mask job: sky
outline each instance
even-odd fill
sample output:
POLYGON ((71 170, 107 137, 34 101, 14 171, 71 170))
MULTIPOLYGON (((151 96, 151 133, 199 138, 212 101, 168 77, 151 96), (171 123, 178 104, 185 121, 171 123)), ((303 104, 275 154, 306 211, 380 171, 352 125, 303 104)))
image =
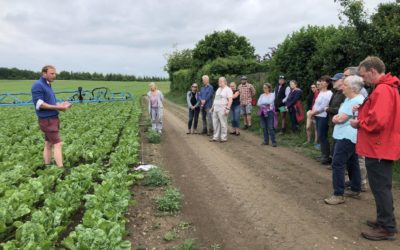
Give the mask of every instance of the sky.
MULTIPOLYGON (((228 29, 247 37, 256 50, 257 54, 264 55, 270 47, 275 47, 289 34, 306 25, 339 25, 339 5, 332 0, 303 0, 299 1, 277 0, 132 0, 0 0, 0 67, 14 67, 39 71, 44 64, 54 64, 58 70, 132 74, 140 76, 167 76, 163 69, 166 62, 165 55, 176 49, 193 48, 199 40, 209 33, 228 29)), ((382 0, 364 0, 368 11, 372 12, 382 0)))

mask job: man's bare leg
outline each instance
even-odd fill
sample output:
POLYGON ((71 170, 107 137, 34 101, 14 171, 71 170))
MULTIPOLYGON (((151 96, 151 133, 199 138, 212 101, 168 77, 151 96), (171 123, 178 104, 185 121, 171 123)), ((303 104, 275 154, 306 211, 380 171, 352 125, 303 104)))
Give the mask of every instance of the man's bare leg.
POLYGON ((49 165, 51 164, 52 156, 52 144, 50 142, 46 141, 45 140, 45 144, 43 153, 44 163, 45 165, 49 165))
POLYGON ((62 150, 62 142, 58 142, 60 143, 54 144, 54 158, 57 166, 59 167, 63 167, 63 163, 62 150))
POLYGON ((248 126, 251 126, 252 124, 251 114, 249 115, 247 115, 247 122, 248 126))

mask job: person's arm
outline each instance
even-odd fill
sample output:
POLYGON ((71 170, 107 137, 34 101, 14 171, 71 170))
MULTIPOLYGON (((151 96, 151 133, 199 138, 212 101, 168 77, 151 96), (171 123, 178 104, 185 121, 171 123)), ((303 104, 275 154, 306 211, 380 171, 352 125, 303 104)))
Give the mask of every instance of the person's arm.
POLYGON ((164 100, 164 97, 162 92, 158 90, 158 94, 159 92, 161 102, 165 101, 164 100))
POLYGON ((234 93, 233 95, 233 99, 239 98, 238 97, 240 93, 238 92, 240 91, 236 91, 235 95, 234 93))
POLYGON ((210 84, 208 88, 207 87, 207 92, 205 98, 206 101, 212 99, 213 93, 213 88, 210 84))
POLYGON ((256 93, 256 91, 253 85, 249 86, 251 87, 251 92, 252 98, 255 97, 256 93))
POLYGON ((292 94, 291 98, 288 101, 287 99, 286 107, 288 107, 288 108, 293 106, 301 97, 301 91, 297 90, 295 90, 292 94))
POLYGON ((344 102, 345 98, 344 94, 343 96, 336 97, 336 100, 332 99, 329 106, 326 108, 326 112, 327 112, 332 115, 334 115, 338 114, 339 109, 341 104, 344 102))
POLYGON ((287 100, 289 96, 290 92, 291 91, 289 87, 286 87, 285 92, 285 97, 282 101, 283 104, 286 103, 287 100))
POLYGON ((34 103, 37 110, 43 109, 44 110, 53 110, 64 111, 68 109, 72 106, 72 104, 68 102, 64 102, 59 104, 53 105, 44 102, 44 93, 42 89, 39 85, 34 85, 32 88, 32 99, 34 103))
POLYGON ((187 103, 188 108, 191 108, 192 107, 191 102, 190 91, 188 91, 187 94, 187 99, 186 97, 187 103))
POLYGON ((342 124, 346 122, 350 119, 350 115, 349 117, 348 115, 344 113, 340 113, 336 115, 332 118, 332 122, 335 124, 342 124))
POLYGON ((392 116, 395 115, 394 107, 392 101, 388 96, 392 96, 391 90, 389 86, 382 85, 378 87, 378 88, 374 90, 374 102, 371 102, 370 107, 366 116, 361 120, 360 119, 358 124, 359 128, 363 129, 370 133, 378 132, 384 129, 385 125, 390 122, 392 116))
POLYGON ((258 97, 257 106, 261 107, 259 106, 264 105, 263 100, 264 99, 262 93, 259 98, 258 97))
POLYGON ((330 96, 326 96, 321 96, 317 97, 322 99, 321 100, 317 105, 317 101, 315 104, 313 110, 313 115, 317 115, 321 113, 325 112, 325 108, 329 105, 331 94, 330 96))

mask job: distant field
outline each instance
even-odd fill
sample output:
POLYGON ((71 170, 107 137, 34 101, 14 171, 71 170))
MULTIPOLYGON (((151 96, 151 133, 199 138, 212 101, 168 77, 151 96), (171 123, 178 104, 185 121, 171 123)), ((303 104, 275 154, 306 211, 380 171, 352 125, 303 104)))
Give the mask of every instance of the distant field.
MULTIPOLYGON (((53 89, 56 91, 72 90, 76 90, 80 86, 85 90, 91 90, 97 87, 108 87, 112 91, 118 92, 121 91, 130 92, 138 96, 145 94, 149 90, 148 86, 149 82, 119 82, 97 81, 89 81, 67 80, 56 80, 53 85, 53 89)), ((32 84, 36 80, 0 80, 0 93, 9 92, 30 92, 32 84)), ((169 82, 156 82, 159 88, 163 93, 169 92, 169 82)))

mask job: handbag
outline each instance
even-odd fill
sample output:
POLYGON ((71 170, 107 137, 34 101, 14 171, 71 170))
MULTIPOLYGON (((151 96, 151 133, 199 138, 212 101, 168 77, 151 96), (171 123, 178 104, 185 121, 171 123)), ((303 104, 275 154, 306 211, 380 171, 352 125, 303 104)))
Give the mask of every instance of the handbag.
POLYGON ((251 102, 252 106, 256 106, 257 104, 257 99, 256 98, 252 98, 251 102))
POLYGON ((304 120, 304 113, 301 101, 299 99, 294 106, 295 110, 296 118, 297 122, 299 123, 304 120))

